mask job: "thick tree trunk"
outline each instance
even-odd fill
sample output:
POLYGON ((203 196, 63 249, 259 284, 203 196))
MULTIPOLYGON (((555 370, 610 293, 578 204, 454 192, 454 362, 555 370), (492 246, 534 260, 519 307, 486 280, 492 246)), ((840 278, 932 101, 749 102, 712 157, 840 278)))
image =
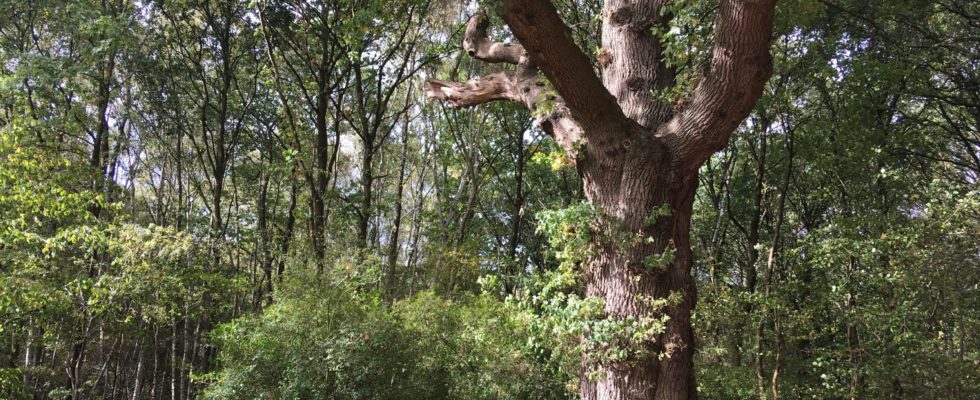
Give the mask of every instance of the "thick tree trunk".
POLYGON ((697 179, 695 174, 672 173, 668 157, 651 158, 649 154, 664 153, 648 146, 635 145, 624 154, 621 168, 610 168, 599 163, 579 162, 587 197, 599 214, 598 231, 594 233, 593 256, 586 262, 585 275, 588 296, 605 299, 605 317, 619 320, 631 318, 670 316, 662 333, 639 343, 631 343, 625 361, 606 363, 589 354, 585 355, 584 366, 593 371, 600 370, 596 381, 582 379, 582 399, 690 399, 696 395, 692 365, 694 338, 690 320, 697 296, 693 280, 690 273, 693 263, 690 245, 690 220, 697 179), (660 308, 651 305, 652 300, 668 298, 673 293, 680 294, 680 302, 660 308), (666 265, 651 264, 650 258, 672 251, 674 259, 666 265))

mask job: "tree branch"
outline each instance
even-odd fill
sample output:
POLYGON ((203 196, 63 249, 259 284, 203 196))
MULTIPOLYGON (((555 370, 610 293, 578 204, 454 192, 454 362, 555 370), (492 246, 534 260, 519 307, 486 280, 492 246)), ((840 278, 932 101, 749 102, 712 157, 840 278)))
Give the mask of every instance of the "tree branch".
POLYGON ((464 47, 470 55, 479 60, 494 63, 501 62, 516 63, 516 69, 487 75, 480 79, 462 83, 432 79, 428 79, 426 93, 429 98, 439 99, 457 107, 469 107, 492 101, 508 100, 521 102, 530 109, 539 112, 538 122, 543 130, 553 137, 573 159, 577 157, 578 147, 586 139, 601 159, 621 152, 624 140, 642 130, 641 126, 625 116, 613 97, 604 87, 593 71, 587 56, 575 44, 551 3, 547 1, 510 2, 505 7, 504 16, 523 45, 495 43, 487 38, 487 23, 484 15, 476 14, 468 21, 464 39, 464 47), (539 73, 539 65, 553 85, 557 93, 549 93, 550 89, 539 73), (527 42, 532 45, 530 54, 527 42))
POLYGON ((632 133, 636 124, 625 116, 614 98, 604 86, 593 70, 591 62, 574 41, 569 30, 550 1, 534 0, 505 0, 502 16, 525 49, 527 55, 549 80, 563 100, 571 115, 592 137, 588 138, 604 142, 608 139, 621 139, 632 133))
POLYGON ((463 83, 443 80, 431 79, 427 80, 427 86, 426 93, 427 97, 444 101, 456 107, 465 108, 489 102, 503 100, 521 101, 522 99, 513 83, 513 71, 502 71, 463 83))
POLYGON ((751 111, 772 72, 772 58, 769 52, 772 33, 775 0, 722 0, 715 30, 715 43, 713 49, 713 56, 708 73, 695 90, 686 108, 677 114, 666 124, 659 129, 658 135, 665 138, 672 151, 674 164, 682 169, 695 170, 710 156, 724 147, 730 135, 751 111))
POLYGON ((519 64, 524 53, 524 48, 520 45, 490 41, 487 35, 487 31, 489 23, 484 13, 480 12, 471 16, 468 21, 464 36, 463 47, 471 57, 485 62, 494 63, 505 62, 513 64, 519 64))
POLYGON ((533 109, 534 98, 530 90, 521 91, 517 88, 521 83, 536 75, 536 69, 524 55, 523 46, 491 41, 487 36, 488 20, 482 12, 470 16, 464 35, 463 47, 471 57, 485 62, 494 63, 504 62, 517 64, 516 71, 503 71, 489 74, 481 78, 462 83, 428 78, 426 92, 427 97, 444 101, 456 107, 470 107, 493 101, 506 100, 519 101, 533 109))

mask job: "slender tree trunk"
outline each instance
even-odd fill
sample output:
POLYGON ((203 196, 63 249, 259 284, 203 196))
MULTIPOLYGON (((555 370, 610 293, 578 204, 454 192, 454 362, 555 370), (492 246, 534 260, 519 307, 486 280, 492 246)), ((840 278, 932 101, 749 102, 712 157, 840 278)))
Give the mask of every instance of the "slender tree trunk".
MULTIPOLYGON (((771 299, 771 292, 774 285, 776 262, 780 251, 782 226, 784 221, 786 199, 793 176, 795 151, 793 145, 793 129, 784 129, 787 155, 787 164, 777 207, 775 225, 773 236, 769 251, 766 268, 766 274, 765 295, 767 300, 771 299)), ((783 349, 784 341, 780 311, 781 310, 771 307, 765 307, 773 319, 773 327, 775 339, 774 351, 775 355, 773 369, 770 381, 772 398, 775 400, 779 399, 779 385, 780 375, 783 364, 783 349)), ((762 335, 764 319, 759 323, 759 334, 762 335)))
POLYGON ((175 164, 176 173, 175 177, 177 185, 176 204, 176 210, 175 225, 178 231, 183 231, 186 225, 185 209, 186 199, 185 201, 184 168, 184 159, 183 130, 179 126, 176 132, 176 145, 175 164))
POLYGON ((781 377, 781 373, 783 366, 783 359, 784 337, 782 326, 782 320, 780 315, 777 314, 773 316, 774 320, 774 326, 775 344, 774 348, 775 356, 771 381, 771 392, 773 400, 777 400, 780 398, 779 391, 779 385, 781 377))
POLYGON ((329 135, 327 123, 327 113, 329 98, 329 90, 327 82, 330 71, 323 63, 327 63, 327 54, 324 52, 317 78, 318 88, 314 123, 316 130, 314 153, 315 162, 314 185, 312 192, 312 210, 311 214, 312 226, 311 236, 319 272, 322 272, 325 247, 326 208, 325 201, 329 180, 329 135))
POLYGON ((368 233, 373 197, 373 159, 376 149, 375 145, 376 133, 368 119, 367 97, 363 75, 362 67, 359 63, 355 63, 354 70, 354 82, 355 93, 354 100, 358 115, 359 136, 361 140, 360 180, 361 192, 360 204, 358 208, 357 243, 358 248, 364 250, 368 245, 368 233))
POLYGON ((457 231, 454 237, 452 244, 454 248, 461 246, 465 239, 468 232, 469 225, 473 218, 476 210, 479 199, 480 184, 479 179, 480 167, 479 162, 471 171, 472 177, 470 181, 466 204, 458 224, 457 231))
POLYGON ((256 214, 257 214, 257 226, 259 233, 259 250, 262 276, 257 283, 254 299, 254 304, 256 311, 264 304, 271 304, 272 300, 273 260, 271 246, 271 235, 268 224, 268 199, 269 171, 263 170, 260 180, 256 214))
POLYGON ((143 381, 142 378, 144 367, 144 355, 145 351, 143 349, 142 342, 136 346, 137 359, 137 365, 136 369, 134 373, 134 382, 135 380, 132 396, 131 395, 132 400, 138 400, 141 398, 142 390, 142 385, 143 381))
MULTIPOLYGON (((28 317, 27 326, 27 333, 24 346, 23 366, 22 385, 23 388, 27 388, 29 376, 31 372, 33 351, 33 335, 34 331, 33 324, 33 317, 28 317)), ((14 360, 12 360, 12 367, 16 367, 14 360)))
MULTIPOLYGON (((764 212, 762 203, 764 195, 767 151, 767 139, 768 123, 763 119, 759 141, 758 152, 756 156, 757 167, 756 171, 752 215, 746 241, 748 257, 744 266, 745 280, 745 288, 749 294, 756 294, 758 285, 758 271, 757 266, 760 256, 758 247, 760 239, 761 220, 764 212)), ((765 314, 759 314, 760 319, 754 337, 754 347, 753 358, 757 389, 760 396, 765 396, 765 367, 764 326, 765 314)), ((744 308, 747 317, 751 317, 755 309, 753 298, 745 303, 744 308)))
MULTIPOLYGON (((849 397, 852 400, 858 399, 860 391, 863 385, 863 381, 860 371, 862 360, 860 341, 858 329, 856 325, 853 321, 848 321, 846 325, 846 334, 848 357, 850 364, 850 377, 848 385, 849 397)), ((854 309, 857 307, 856 299, 850 288, 846 294, 846 308, 850 314, 847 319, 853 318, 854 309)), ((857 267, 858 260, 855 256, 851 256, 847 268, 847 273, 850 280, 857 267)))
POLYGON ((523 211, 525 199, 524 186, 525 153, 523 137, 523 129, 513 133, 514 141, 517 153, 517 158, 515 168, 515 174, 514 191, 511 220, 510 233, 508 239, 508 250, 507 257, 509 279, 505 279, 505 291, 511 294, 516 286, 519 276, 522 272, 523 265, 517 259, 517 252, 521 236, 521 228, 523 221, 523 211))
MULTIPOLYGON (((417 262, 419 256, 422 224, 422 211, 426 200, 425 191, 425 175, 430 153, 429 147, 427 147, 419 164, 417 184, 414 190, 413 198, 415 199, 413 206, 411 227, 409 240, 411 244, 406 264, 410 276, 409 281, 408 296, 414 295, 416 286, 418 273, 417 262)), ((438 171, 434 170, 433 177, 435 182, 438 183, 438 171)))
MULTIPOLYGON (((191 320, 186 314, 183 319, 181 336, 182 350, 180 360, 180 366, 178 379, 180 380, 180 391, 177 398, 181 400, 185 400, 189 398, 190 386, 189 379, 190 367, 193 362, 191 355, 191 348, 193 344, 190 332, 190 326, 191 320)), ((185 304, 185 313, 189 314, 189 308, 185 304)))
POLYGON ((297 204, 297 193, 298 189, 295 179, 291 179, 290 186, 289 203, 285 225, 282 237, 280 240, 280 251, 277 271, 276 276, 277 284, 281 284, 285 269, 286 260, 289 250, 290 244, 292 240, 296 217, 295 211, 297 204))
POLYGON ((178 400, 181 386, 180 378, 182 375, 179 368, 180 362, 178 358, 178 336, 179 322, 182 319, 175 318, 175 320, 171 330, 170 367, 170 390, 171 400, 178 400))
POLYGON ((361 199, 358 216, 357 242, 359 249, 366 249, 368 245, 369 223, 372 215, 373 189, 374 177, 372 171, 374 152, 373 139, 364 143, 362 150, 360 184, 361 182, 361 199))
MULTIPOLYGON (((100 79, 98 85, 98 96, 97 100, 98 124, 95 137, 93 137, 93 145, 90 160, 90 166, 97 169, 99 173, 96 180, 93 184, 92 189, 97 192, 102 192, 105 187, 104 179, 108 176, 109 154, 109 138, 110 128, 108 111, 111 100, 112 79, 114 75, 116 52, 112 49, 105 59, 101 61, 102 67, 100 79)), ((94 208, 93 212, 98 218, 101 208, 94 208)))
POLYGON ((152 349, 153 355, 151 378, 149 386, 149 398, 154 399, 160 398, 159 397, 158 385, 161 380, 159 367, 160 363, 160 351, 166 349, 161 347, 159 339, 159 332, 160 328, 158 324, 154 328, 152 349))
POLYGON ((83 384, 82 380, 88 354, 89 340, 89 335, 91 331, 94 318, 87 315, 89 313, 83 312, 86 314, 85 321, 80 328, 76 341, 72 347, 72 353, 71 360, 68 366, 68 373, 70 381, 70 400, 79 400, 83 384))
POLYGON ((395 214, 392 223, 391 234, 389 235, 387 269, 387 286, 386 290, 390 299, 394 299, 395 295, 396 273, 396 269, 400 246, 400 232, 403 206, 402 204, 408 155, 409 131, 409 122, 407 116, 402 129, 401 153, 400 158, 399 172, 394 202, 395 210, 395 214))

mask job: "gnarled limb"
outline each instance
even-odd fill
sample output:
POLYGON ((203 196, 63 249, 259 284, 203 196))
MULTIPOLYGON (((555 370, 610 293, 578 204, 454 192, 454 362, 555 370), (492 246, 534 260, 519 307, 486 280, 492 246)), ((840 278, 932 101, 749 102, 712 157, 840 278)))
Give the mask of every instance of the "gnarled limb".
POLYGON ((543 77, 539 76, 537 65, 527 54, 523 46, 490 41, 487 35, 488 21, 483 13, 478 13, 469 18, 465 32, 463 47, 474 58, 485 62, 496 63, 503 62, 516 64, 516 69, 497 72, 466 82, 457 82, 434 79, 427 79, 427 97, 443 101, 455 107, 464 108, 494 101, 507 100, 521 102, 529 109, 540 113, 538 120, 539 125, 563 147, 573 160, 576 152, 576 146, 583 138, 583 130, 571 116, 563 98, 554 93, 550 93, 543 77), (547 110, 542 110, 543 103, 547 103, 547 110))
POLYGON ((537 79, 535 71, 519 65, 518 71, 505 71, 489 74, 483 77, 465 82, 458 82, 434 79, 427 79, 426 94, 428 98, 442 101, 458 108, 466 108, 490 102, 507 100, 524 103, 530 110, 535 110, 537 102, 541 99, 553 102, 551 112, 539 117, 537 122, 542 129, 556 140, 574 162, 576 145, 584 137, 582 128, 571 118, 567 117, 569 113, 559 97, 549 98, 544 92, 544 84, 537 79))
POLYGON ((613 96, 607 91, 594 71, 588 58, 575 43, 551 2, 545 1, 506 1, 502 15, 522 44, 508 44, 490 41, 487 35, 488 22, 482 12, 472 16, 467 23, 463 47, 473 57, 479 60, 494 63, 504 62, 516 64, 517 68, 513 71, 491 74, 481 79, 464 83, 458 83, 429 79, 428 97, 443 100, 457 107, 467 107, 498 100, 522 101, 530 110, 538 110, 543 102, 548 102, 548 113, 538 120, 570 154, 576 153, 575 144, 584 141, 589 143, 595 156, 606 158, 622 151, 621 142, 643 130, 636 122, 626 117, 613 96), (549 79, 556 93, 548 93, 545 83, 538 75, 539 69, 549 79))
POLYGON ((477 13, 469 18, 464 36, 463 46, 467 53, 475 59, 491 63, 505 62, 518 65, 515 70, 496 72, 464 83, 433 79, 427 79, 428 86, 426 93, 429 98, 442 100, 456 107, 469 107, 493 101, 508 100, 521 102, 533 110, 544 85, 537 82, 537 69, 531 60, 527 58, 523 46, 491 41, 487 35, 488 22, 484 13, 477 13))
POLYGON ((722 0, 715 30, 715 40, 709 72, 696 88, 686 108, 659 129, 658 136, 664 136, 672 150, 675 167, 688 171, 696 171, 707 158, 724 147, 730 135, 751 111, 772 72, 772 60, 769 49, 772 32, 775 0, 722 0))
POLYGON ((464 37, 463 47, 471 57, 485 62, 494 63, 504 62, 514 64, 519 64, 524 54, 524 49, 521 45, 515 44, 496 42, 491 41, 487 35, 487 30, 490 24, 483 12, 472 15, 468 21, 464 37))
POLYGON ((521 101, 522 99, 514 84, 512 71, 504 71, 487 75, 481 78, 468 81, 464 83, 443 80, 431 79, 427 80, 427 86, 426 93, 427 97, 444 101, 456 107, 464 108, 499 100, 521 101))

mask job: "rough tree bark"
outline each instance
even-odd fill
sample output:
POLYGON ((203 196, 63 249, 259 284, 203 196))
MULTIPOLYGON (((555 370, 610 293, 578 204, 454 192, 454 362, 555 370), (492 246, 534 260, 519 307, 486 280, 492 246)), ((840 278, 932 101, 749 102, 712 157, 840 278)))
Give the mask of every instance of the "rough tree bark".
POLYGON ((772 70, 769 48, 775 0, 720 0, 711 64, 689 97, 677 105, 658 101, 650 92, 675 85, 675 72, 662 61, 662 44, 650 28, 668 23, 662 9, 669 0, 608 0, 603 7, 602 49, 599 56, 602 78, 596 76, 589 58, 579 49, 551 2, 536 0, 503 0, 500 14, 521 44, 495 43, 487 38, 488 21, 481 13, 468 20, 463 46, 470 56, 486 62, 516 64, 516 69, 497 72, 463 83, 429 79, 427 96, 461 108, 498 100, 517 101, 538 112, 540 126, 562 146, 583 180, 586 197, 599 214, 593 227, 592 254, 583 267, 587 295, 604 299, 605 318, 620 319, 669 315, 664 331, 654 339, 638 343, 626 360, 604 363, 585 353, 583 367, 602 367, 596 380, 582 379, 582 399, 696 399, 692 361, 695 342, 690 318, 697 297, 691 271, 690 223, 699 167, 714 153, 719 151, 759 98, 772 70), (644 260, 667 251, 675 252, 672 263, 651 269, 644 260), (681 301, 665 308, 652 307, 650 299, 662 299, 673 293, 681 294, 681 301), (668 206, 670 215, 648 218, 668 206), (622 243, 623 236, 643 238, 622 243), (550 82, 553 92, 539 75, 540 71, 550 82))

